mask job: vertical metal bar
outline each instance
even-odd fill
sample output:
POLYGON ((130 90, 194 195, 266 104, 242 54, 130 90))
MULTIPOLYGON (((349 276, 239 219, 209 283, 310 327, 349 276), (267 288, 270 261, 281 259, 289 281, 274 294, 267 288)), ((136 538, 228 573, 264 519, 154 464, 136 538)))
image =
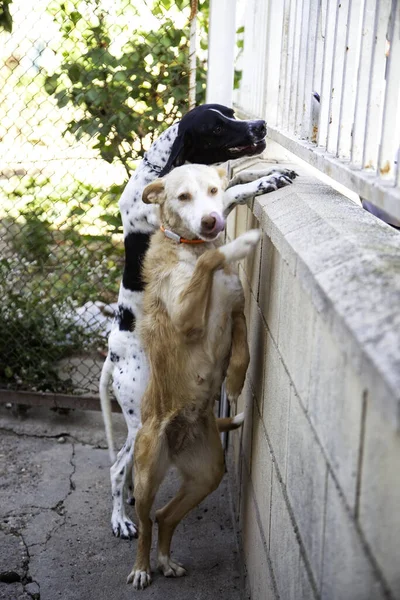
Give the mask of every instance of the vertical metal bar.
MULTIPOLYGON (((220 398, 218 410, 218 416, 224 418, 229 416, 230 411, 230 407, 226 391, 226 385, 224 380, 222 385, 220 398)), ((227 432, 221 432, 220 437, 223 449, 226 450, 228 440, 228 436, 227 432)))
POLYGON ((280 55, 281 55, 281 63, 279 83, 278 113, 278 126, 282 129, 284 125, 285 105, 285 91, 286 75, 288 68, 288 54, 289 32, 290 12, 291 0, 285 0, 282 27, 282 39, 280 55))
POLYGON ((338 139, 340 122, 339 121, 343 84, 348 22, 350 4, 350 0, 341 0, 338 6, 337 13, 334 48, 333 54, 334 56, 332 78, 331 97, 329 115, 327 146, 327 150, 331 153, 335 155, 337 154, 338 139))
POLYGON ((282 125, 285 130, 289 129, 290 94, 291 92, 291 81, 293 60, 294 42, 295 26, 296 8, 297 0, 291 0, 290 6, 288 34, 287 57, 287 66, 285 75, 284 90, 284 112, 282 125))
POLYGON ((294 132, 296 119, 296 108, 299 79, 299 71, 300 65, 299 61, 300 43, 302 32, 302 18, 303 0, 296 0, 296 8, 294 16, 293 56, 292 69, 290 78, 289 111, 289 116, 288 131, 292 133, 294 132))
POLYGON ((250 89, 249 71, 251 72, 252 35, 253 34, 252 29, 253 16, 252 9, 253 0, 244 0, 244 34, 243 38, 244 44, 243 52, 241 58, 241 65, 242 75, 239 90, 237 96, 239 105, 243 108, 249 110, 247 105, 251 87, 250 89))
POLYGON ((196 49, 197 27, 197 20, 198 0, 191 0, 190 29, 189 52, 189 109, 195 108, 196 102, 196 63, 197 53, 196 49))
POLYGON ((385 86, 385 81, 387 40, 386 38, 391 10, 391 4, 386 0, 380 0, 378 4, 374 31, 372 52, 371 71, 368 94, 368 105, 364 145, 362 163, 363 168, 367 168, 376 171, 377 167, 379 147, 379 142, 382 132, 383 105, 385 86))
POLYGON ((298 105, 297 129, 301 138, 309 138, 311 113, 311 101, 313 90, 314 64, 316 45, 317 28, 319 8, 319 4, 318 0, 311 0, 308 4, 308 17, 306 45, 306 51, 304 71, 304 80, 302 98, 299 94, 300 107, 298 105))
POLYGON ((284 58, 281 52, 277 51, 282 45, 283 22, 284 16, 284 3, 280 0, 270 0, 269 4, 267 48, 266 49, 268 65, 265 83, 265 112, 267 123, 274 126, 278 125, 279 117, 279 87, 280 75, 284 58))
POLYGON ((383 122, 382 135, 378 163, 380 177, 386 179, 392 179, 395 175, 395 161, 398 157, 399 152, 400 130, 400 70, 399 66, 400 50, 400 0, 392 0, 392 7, 390 25, 391 31, 387 33, 390 44, 387 69, 385 97, 383 115, 383 122))
POLYGON ((310 102, 310 121, 309 138, 314 143, 318 142, 319 123, 320 103, 314 99, 313 94, 317 93, 320 97, 322 88, 322 81, 323 63, 325 43, 325 36, 327 16, 327 0, 319 0, 318 3, 317 28, 316 33, 315 47, 312 84, 310 95, 307 102, 310 102))
POLYGON ((357 70, 359 62, 361 42, 361 33, 365 0, 352 0, 350 5, 347 32, 346 46, 343 83, 341 97, 339 124, 338 146, 337 153, 340 158, 350 159, 352 133, 357 87, 357 70))
POLYGON ((269 7, 271 0, 265 0, 261 3, 257 3, 260 9, 259 16, 257 21, 256 36, 260 42, 257 54, 260 72, 259 75, 259 90, 257 100, 257 109, 254 114, 265 116, 264 112, 265 108, 267 90, 266 87, 266 83, 268 75, 268 70, 270 58, 267 50, 270 30, 268 21, 269 7))
POLYGON ((330 103, 332 87, 332 74, 334 58, 334 45, 335 37, 338 0, 329 0, 327 6, 327 13, 324 50, 321 95, 319 128, 318 135, 318 145, 326 148, 327 144, 328 129, 330 114, 330 103))
POLYGON ((373 34, 375 29, 376 5, 376 0, 366 0, 363 19, 360 56, 358 70, 358 77, 353 130, 351 150, 351 161, 355 166, 362 167, 364 145, 368 103, 368 93, 372 61, 373 34))
POLYGON ((325 41, 325 36, 327 17, 327 6, 328 0, 319 0, 318 3, 317 31, 316 36, 314 61, 313 88, 313 92, 317 92, 321 96, 322 88, 322 78, 323 64, 325 41))
POLYGON ((302 0, 302 11, 300 27, 300 40, 299 53, 298 76, 295 113, 294 130, 297 135, 301 134, 302 124, 302 119, 304 111, 304 101, 305 77, 307 62, 307 55, 308 43, 310 31, 309 27, 310 9, 310 0, 302 0))

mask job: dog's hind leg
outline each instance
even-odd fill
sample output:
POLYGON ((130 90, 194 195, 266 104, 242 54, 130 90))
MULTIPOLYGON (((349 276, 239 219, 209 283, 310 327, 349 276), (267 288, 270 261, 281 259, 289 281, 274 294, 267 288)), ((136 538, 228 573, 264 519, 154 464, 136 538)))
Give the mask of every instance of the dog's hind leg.
POLYGON ((127 516, 125 512, 124 499, 124 494, 127 482, 132 482, 132 466, 134 447, 134 440, 133 436, 128 434, 127 440, 119 452, 115 462, 110 469, 110 473, 112 493, 113 507, 111 520, 112 530, 115 536, 124 539, 131 539, 137 537, 137 529, 135 525, 127 516))
POLYGON ((134 566, 127 579, 127 583, 133 583, 134 589, 144 589, 151 583, 150 566, 150 552, 152 536, 152 521, 150 517, 150 512, 158 489, 164 477, 169 464, 169 456, 163 436, 153 428, 144 425, 137 435, 135 443, 134 464, 135 490, 135 506, 139 524, 139 535, 136 559, 134 566))
POLYGON ((204 498, 217 488, 224 474, 224 461, 223 452, 214 416, 210 414, 208 428, 187 449, 178 453, 173 459, 174 464, 178 467, 183 479, 182 485, 177 494, 166 506, 156 512, 156 520, 158 524, 158 567, 166 577, 178 577, 187 573, 182 566, 171 559, 170 554, 170 547, 174 530, 187 513, 200 503, 204 498))

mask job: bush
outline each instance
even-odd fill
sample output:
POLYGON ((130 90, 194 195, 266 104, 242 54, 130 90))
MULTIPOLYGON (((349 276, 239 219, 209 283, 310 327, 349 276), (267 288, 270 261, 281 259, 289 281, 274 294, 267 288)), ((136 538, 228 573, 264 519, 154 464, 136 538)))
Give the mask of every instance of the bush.
POLYGON ((52 391, 66 391, 70 389, 69 381, 61 381, 55 368, 57 361, 76 351, 88 350, 100 343, 92 333, 88 334, 84 329, 76 325, 74 318, 74 312, 77 302, 70 298, 58 298, 55 304, 53 294, 48 294, 45 285, 37 294, 26 282, 27 274, 36 272, 38 267, 36 262, 31 262, 17 255, 0 260, 0 292, 2 299, 0 306, 0 354, 2 358, 0 366, 0 380, 7 385, 28 387, 39 390, 52 391))
POLYGON ((26 202, 15 216, 2 221, 3 252, 0 261, 0 292, 2 300, 0 307, 0 377, 1 385, 24 387, 53 391, 71 391, 70 382, 61 380, 57 372, 57 362, 77 352, 89 352, 105 345, 105 338, 76 324, 76 309, 89 301, 99 300, 108 303, 116 300, 123 260, 123 247, 120 234, 121 227, 116 200, 121 192, 120 186, 113 186, 107 191, 79 182, 63 186, 56 193, 48 180, 43 178, 39 180, 31 179, 15 188, 8 198, 11 203, 21 198, 26 202))
MULTIPOLYGON (((95 140, 94 147, 107 162, 121 161, 129 175, 136 159, 142 156, 146 149, 160 133, 178 119, 188 108, 189 63, 188 20, 185 28, 179 29, 166 11, 171 8, 171 2, 160 0, 153 2, 152 14, 158 16, 160 20, 156 31, 139 28, 129 32, 129 40, 120 48, 113 42, 117 37, 126 35, 129 9, 138 16, 133 7, 124 2, 118 4, 112 17, 99 7, 99 0, 62 1, 54 0, 49 9, 60 27, 65 43, 63 54, 65 60, 58 71, 46 77, 45 88, 48 94, 54 96, 60 109, 70 104, 78 110, 67 126, 66 132, 74 134, 78 139, 83 138, 95 140)), ((204 102, 206 74, 204 62, 198 61, 197 82, 197 103, 204 102)), ((189 16, 188 2, 184 0, 174 0, 175 14, 183 13, 189 16)), ((208 0, 200 3, 205 11, 208 7, 208 0)))

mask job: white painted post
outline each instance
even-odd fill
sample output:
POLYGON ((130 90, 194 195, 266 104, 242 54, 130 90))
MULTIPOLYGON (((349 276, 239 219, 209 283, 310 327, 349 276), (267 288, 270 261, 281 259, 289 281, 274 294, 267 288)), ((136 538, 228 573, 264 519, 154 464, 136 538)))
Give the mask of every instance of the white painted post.
POLYGON ((372 56, 370 80, 369 85, 368 108, 366 119, 365 139, 363 152, 362 167, 377 171, 379 147, 381 137, 382 129, 383 108, 385 91, 385 79, 387 40, 388 27, 391 9, 390 3, 382 0, 378 4, 376 14, 372 56))
POLYGON ((193 109, 196 105, 196 90, 197 50, 196 46, 197 38, 197 13, 198 9, 197 0, 191 2, 191 12, 189 20, 190 24, 189 60, 189 109, 193 109))
POLYGON ((346 51, 346 46, 349 23, 349 17, 351 0, 343 0, 338 4, 335 36, 333 53, 332 80, 330 94, 330 103, 328 129, 327 144, 327 151, 334 155, 337 155, 338 142, 340 123, 340 112, 343 86, 346 51))
POLYGON ((327 147, 328 130, 329 126, 330 112, 332 89, 332 79, 334 60, 334 47, 337 16, 337 2, 331 0, 327 2, 327 8, 324 51, 322 77, 322 85, 320 95, 321 102, 320 105, 320 118, 318 136, 318 146, 327 147))
MULTIPOLYGON (((357 88, 354 122, 352 131, 351 146, 351 162, 357 167, 363 168, 363 160, 364 146, 368 108, 368 92, 370 84, 371 67, 372 63, 374 39, 375 25, 377 15, 376 6, 376 0, 366 0, 364 10, 361 41, 357 88)), ((375 130, 374 134, 376 139, 378 139, 378 132, 375 130)))
POLYGON ((385 96, 383 114, 383 124, 381 141, 378 162, 379 174, 382 179, 393 179, 396 175, 395 161, 398 159, 399 151, 400 117, 400 112, 399 108, 400 100, 400 74, 398 60, 400 53, 400 0, 392 0, 392 6, 390 24, 390 31, 388 36, 390 44, 387 69, 385 96))
POLYGON ((207 103, 219 103, 232 107, 233 97, 234 73, 236 22, 236 0, 211 0, 210 7, 210 19, 208 44, 209 48, 208 53, 208 62, 207 85, 206 99, 207 103))
POLYGON ((350 4, 347 28, 346 48, 344 62, 344 70, 343 81, 341 87, 338 91, 341 95, 340 115, 339 120, 338 145, 337 149, 339 158, 346 159, 350 159, 351 155, 352 133, 356 103, 357 85, 357 78, 361 46, 361 38, 364 9, 365 4, 364 0, 353 0, 350 4))

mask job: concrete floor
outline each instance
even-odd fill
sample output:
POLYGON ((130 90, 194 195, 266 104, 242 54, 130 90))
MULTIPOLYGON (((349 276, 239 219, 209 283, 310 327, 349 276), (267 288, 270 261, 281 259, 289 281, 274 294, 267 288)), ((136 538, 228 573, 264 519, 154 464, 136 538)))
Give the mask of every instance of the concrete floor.
MULTIPOLYGON (((109 522, 111 504, 109 482, 109 464, 100 413, 73 411, 68 415, 60 415, 44 408, 32 408, 24 418, 17 417, 0 405, 0 598, 6 600, 97 600, 130 599, 134 595, 144 599, 242 600, 248 597, 244 590, 244 578, 237 538, 233 525, 227 475, 219 488, 187 517, 178 527, 173 540, 173 555, 188 569, 188 576, 177 579, 167 579, 155 572, 152 585, 146 591, 136 592, 125 583, 135 557, 136 541, 123 541, 113 537, 109 522)), ((172 471, 164 483, 155 504, 159 508, 173 495, 179 482, 172 471)), ((121 415, 114 415, 115 435, 118 442, 122 443, 125 429, 121 415)), ((154 544, 151 565, 155 566, 154 544)))

